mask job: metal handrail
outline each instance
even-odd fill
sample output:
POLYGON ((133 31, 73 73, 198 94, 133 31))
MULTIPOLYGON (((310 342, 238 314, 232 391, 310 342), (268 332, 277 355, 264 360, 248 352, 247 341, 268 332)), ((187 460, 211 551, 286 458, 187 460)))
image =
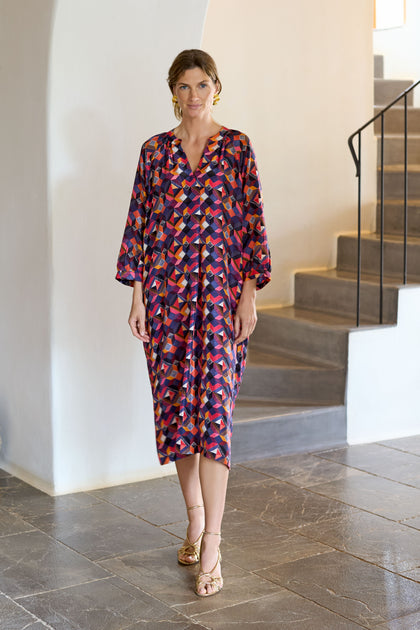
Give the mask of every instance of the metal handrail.
POLYGON ((407 284, 407 250, 408 216, 407 206, 408 196, 408 172, 407 115, 407 94, 420 84, 420 79, 405 90, 389 104, 351 135, 348 139, 348 143, 356 168, 356 176, 358 179, 358 217, 357 262, 357 293, 356 308, 357 312, 356 321, 358 327, 360 324, 360 297, 361 275, 361 155, 361 132, 379 118, 381 119, 381 165, 380 170, 381 174, 380 197, 381 203, 380 222, 380 266, 379 323, 383 324, 383 291, 384 269, 384 114, 400 100, 404 98, 404 251, 403 274, 403 283, 407 284), (357 154, 354 146, 353 141, 356 136, 358 137, 358 149, 357 154))

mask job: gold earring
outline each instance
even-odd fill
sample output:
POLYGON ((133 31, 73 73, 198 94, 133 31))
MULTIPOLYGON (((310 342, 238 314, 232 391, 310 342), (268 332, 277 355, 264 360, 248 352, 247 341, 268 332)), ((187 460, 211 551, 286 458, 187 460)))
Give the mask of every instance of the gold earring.
POLYGON ((218 104, 220 100, 220 96, 219 94, 215 94, 214 98, 213 99, 213 105, 217 105, 218 104))
POLYGON ((178 102, 178 100, 176 96, 176 95, 173 95, 172 99, 172 103, 175 104, 179 103, 178 102))

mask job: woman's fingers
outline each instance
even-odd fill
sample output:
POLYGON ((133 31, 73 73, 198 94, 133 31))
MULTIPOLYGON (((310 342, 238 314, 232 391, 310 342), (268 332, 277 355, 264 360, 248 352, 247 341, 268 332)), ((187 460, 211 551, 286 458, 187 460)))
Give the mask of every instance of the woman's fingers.
POLYGON ((253 317, 245 319, 241 319, 240 314, 235 317, 235 336, 234 343, 239 344, 251 335, 255 328, 256 322, 257 320, 253 317), (238 323, 238 328, 236 325, 238 323))
POLYGON ((145 323, 145 313, 144 308, 132 308, 129 318, 128 322, 132 333, 135 337, 144 342, 150 341, 150 337, 147 333, 145 323))

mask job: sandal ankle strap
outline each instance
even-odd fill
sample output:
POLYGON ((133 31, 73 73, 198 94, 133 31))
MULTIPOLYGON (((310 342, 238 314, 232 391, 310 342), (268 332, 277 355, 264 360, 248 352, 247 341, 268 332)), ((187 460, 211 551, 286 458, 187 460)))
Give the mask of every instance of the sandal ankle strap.
POLYGON ((211 532, 204 530, 204 532, 202 533, 206 534, 218 536, 221 536, 221 532, 211 532))
POLYGON ((195 509, 204 507, 204 505, 193 505, 195 506, 191 506, 186 508, 188 512, 189 511, 195 509))

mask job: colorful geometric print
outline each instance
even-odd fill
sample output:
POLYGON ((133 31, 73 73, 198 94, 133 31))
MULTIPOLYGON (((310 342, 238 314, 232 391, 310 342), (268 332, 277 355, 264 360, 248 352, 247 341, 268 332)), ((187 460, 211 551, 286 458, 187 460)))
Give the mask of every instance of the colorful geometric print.
POLYGON ((258 290, 270 280, 271 261, 264 222, 261 189, 254 153, 248 137, 240 132, 223 127, 209 139, 197 169, 192 172, 179 138, 171 131, 152 137, 142 146, 132 197, 117 266, 117 280, 131 287, 136 280, 142 282, 146 314, 146 328, 151 340, 144 345, 153 397, 158 456, 161 465, 195 453, 201 453, 230 467, 230 451, 233 409, 245 366, 248 340, 234 345, 234 317, 244 280, 255 278, 258 290))

